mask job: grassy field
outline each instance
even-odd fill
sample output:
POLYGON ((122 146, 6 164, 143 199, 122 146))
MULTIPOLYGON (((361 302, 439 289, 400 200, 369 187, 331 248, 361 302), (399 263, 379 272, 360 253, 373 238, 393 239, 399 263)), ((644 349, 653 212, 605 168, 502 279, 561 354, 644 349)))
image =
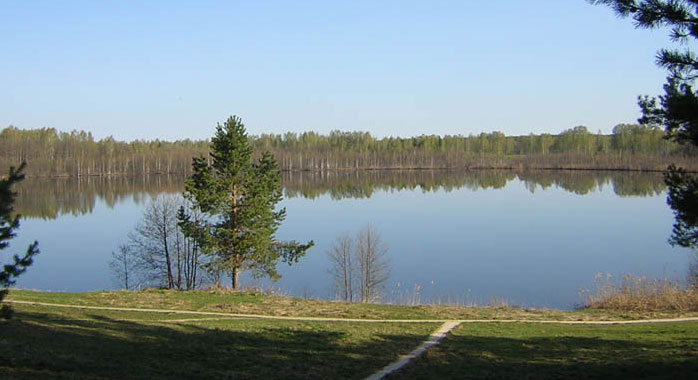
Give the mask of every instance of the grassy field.
POLYGON ((65 309, 15 305, 15 318, 0 324, 0 379, 189 379, 364 378, 412 349, 439 325, 426 323, 414 324, 382 324, 307 322, 194 318, 183 321, 181 315, 65 309))
POLYGON ((92 292, 78 293, 40 292, 23 290, 12 290, 6 299, 91 306, 99 306, 182 310, 287 316, 378 319, 500 319, 561 320, 619 320, 657 318, 673 318, 679 316, 698 316, 697 312, 663 312, 596 310, 592 309, 573 312, 544 309, 526 309, 503 307, 471 307, 440 305, 408 306, 377 304, 350 304, 285 297, 255 293, 238 293, 222 290, 181 292, 164 290, 92 292))
MULTIPOLYGON (((363 378, 409 352, 438 327, 438 323, 365 323, 245 319, 205 315, 120 311, 89 310, 15 304, 15 318, 0 322, 0 379, 146 379, 363 378)), ((664 324, 591 326, 526 323, 462 324, 438 346, 397 374, 397 378, 658 378, 692 378, 698 368, 698 322, 664 324)), ((27 291, 11 291, 7 299, 73 305, 225 312, 293 316, 383 319, 546 319, 578 321, 681 316, 677 314, 646 313, 634 314, 596 310, 573 312, 486 307, 427 306, 413 307, 386 305, 352 304, 294 299, 260 294, 219 291, 182 292, 150 290, 138 292, 47 293, 27 291)))
POLYGON ((698 322, 665 324, 592 326, 528 324, 471 324, 459 326, 439 345, 390 378, 396 379, 458 378, 463 379, 567 379, 571 378, 606 379, 695 379, 698 373, 698 322))

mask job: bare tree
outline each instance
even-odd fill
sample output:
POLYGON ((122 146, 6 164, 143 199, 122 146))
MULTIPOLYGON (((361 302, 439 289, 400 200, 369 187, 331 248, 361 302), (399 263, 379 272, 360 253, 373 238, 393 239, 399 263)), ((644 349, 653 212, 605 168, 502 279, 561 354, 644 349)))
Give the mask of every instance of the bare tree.
POLYGON ((390 270, 387 255, 387 249, 381 240, 379 235, 372 226, 368 225, 357 233, 357 240, 355 254, 360 276, 360 280, 359 289, 361 302, 370 302, 377 301, 380 297, 382 286, 388 279, 390 270))
POLYGON ((192 289, 196 287, 199 281, 198 277, 199 261, 199 249, 194 240, 185 237, 178 225, 177 215, 180 209, 186 206, 184 201, 179 195, 161 195, 151 201, 146 209, 141 220, 137 225, 133 232, 129 234, 129 246, 135 252, 138 269, 151 281, 157 282, 171 289, 192 289))
POLYGON ((125 244, 118 247, 118 251, 112 253, 112 259, 109 264, 110 269, 118 280, 120 285, 126 290, 130 290, 134 277, 137 273, 136 264, 134 253, 130 246, 125 244))
POLYGON ((336 239, 328 254, 331 264, 330 273, 334 276, 335 284, 339 297, 346 302, 353 302, 354 298, 353 290, 355 286, 354 274, 356 270, 354 262, 354 255, 352 251, 353 245, 352 238, 348 234, 344 234, 336 239))
POLYGON ((160 195, 148 205, 141 219, 134 230, 129 236, 130 243, 138 253, 139 263, 141 268, 151 280, 162 280, 168 289, 174 288, 174 278, 172 270, 172 258, 170 254, 170 250, 177 227, 176 223, 177 201, 173 195, 160 195))

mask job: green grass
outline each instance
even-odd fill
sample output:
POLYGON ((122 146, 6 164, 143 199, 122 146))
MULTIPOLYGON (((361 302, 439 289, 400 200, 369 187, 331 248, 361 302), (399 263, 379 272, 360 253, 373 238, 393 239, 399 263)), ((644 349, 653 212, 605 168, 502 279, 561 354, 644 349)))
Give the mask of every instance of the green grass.
POLYGON ((599 310, 587 310, 576 312, 542 309, 525 309, 505 307, 471 307, 440 305, 408 306, 377 304, 347 304, 336 302, 309 300, 247 292, 213 291, 194 291, 184 292, 161 290, 93 292, 81 293, 41 292, 22 290, 12 290, 7 297, 8 300, 19 300, 80 305, 201 311, 288 316, 381 319, 501 319, 594 320, 654 318, 684 316, 698 316, 698 313, 634 312, 599 310))
POLYGON ((585 378, 602 379, 671 378, 675 379, 696 378, 698 371, 698 323, 680 323, 666 324, 593 326, 532 324, 516 323, 512 324, 469 324, 459 326, 438 346, 390 378, 397 379, 457 378, 462 379, 497 379, 501 378, 524 379, 552 379, 585 378))
MULTIPOLYGON (((15 318, 0 322, 0 379, 162 379, 183 378, 200 379, 304 378, 364 378, 412 350, 440 325, 435 323, 364 323, 244 319, 206 315, 73 309, 34 305, 14 304, 15 318)), ((521 323, 462 324, 439 345, 395 376, 401 378, 681 378, 692 378, 698 371, 698 322, 667 324, 592 326, 521 323)), ((349 304, 224 291, 179 292, 160 290, 131 292, 56 293, 12 290, 6 299, 62 304, 294 316, 380 319, 509 319, 599 320, 691 316, 691 313, 631 313, 602 310, 586 310, 574 312, 494 307, 423 306, 415 307, 367 304, 349 304)))
POLYGON ((212 379, 327 378, 363 378, 411 350, 439 325, 433 324, 385 324, 306 322, 231 319, 215 320, 198 317, 164 314, 63 309, 35 306, 15 305, 15 318, 0 323, 0 379, 15 379, 212 379), (167 322, 182 318, 194 319, 186 322, 167 322))

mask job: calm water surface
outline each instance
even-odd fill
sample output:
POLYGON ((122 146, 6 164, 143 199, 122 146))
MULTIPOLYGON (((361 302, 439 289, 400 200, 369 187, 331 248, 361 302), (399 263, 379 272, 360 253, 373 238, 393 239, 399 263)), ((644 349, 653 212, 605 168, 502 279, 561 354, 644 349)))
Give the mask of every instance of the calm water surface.
MULTIPOLYGON (((243 285, 278 288, 284 294, 331 299, 336 297, 326 253, 337 235, 355 232, 370 223, 380 234, 389 251, 391 276, 383 291, 387 302, 446 302, 482 305, 499 298, 516 305, 570 309, 582 301, 580 291, 592 287, 595 275, 602 273, 618 277, 627 274, 683 279, 692 255, 685 249, 673 248, 667 243, 674 217, 666 205, 661 174, 585 172, 543 172, 523 173, 499 172, 378 171, 358 173, 286 173, 284 179, 286 197, 282 203, 289 215, 277 234, 280 239, 313 240, 317 243, 302 261, 291 267, 281 264, 282 279, 276 283, 244 278, 243 285)), ((182 192, 182 178, 166 176, 141 178, 27 179, 20 188, 17 208, 24 216, 18 236, 10 248, 21 249, 35 239, 40 242, 41 253, 34 264, 18 281, 17 287, 61 291, 109 290, 119 287, 108 267, 111 252, 124 243, 151 198, 163 193, 182 192)))

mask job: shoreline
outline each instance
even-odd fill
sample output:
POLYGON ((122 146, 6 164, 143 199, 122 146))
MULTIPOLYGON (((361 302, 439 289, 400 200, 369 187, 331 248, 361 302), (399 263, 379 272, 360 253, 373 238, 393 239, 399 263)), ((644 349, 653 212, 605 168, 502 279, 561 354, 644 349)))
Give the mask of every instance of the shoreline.
MULTIPOLYGON (((614 172, 637 173, 664 173, 666 169, 636 168, 608 167, 593 168, 589 167, 518 167, 514 166, 502 167, 490 166, 492 167, 410 167, 406 168, 398 167, 370 168, 303 169, 280 169, 280 173, 331 173, 376 172, 427 172, 431 171, 438 172, 472 172, 491 171, 512 172, 516 173, 541 171, 550 172, 614 172)), ((190 174, 181 172, 154 172, 141 174, 122 173, 79 175, 60 174, 56 175, 46 175, 26 174, 24 178, 33 179, 69 179, 92 178, 133 178, 153 176, 177 176, 186 177, 190 174)), ((688 173, 698 173, 698 170, 687 170, 688 173)))

